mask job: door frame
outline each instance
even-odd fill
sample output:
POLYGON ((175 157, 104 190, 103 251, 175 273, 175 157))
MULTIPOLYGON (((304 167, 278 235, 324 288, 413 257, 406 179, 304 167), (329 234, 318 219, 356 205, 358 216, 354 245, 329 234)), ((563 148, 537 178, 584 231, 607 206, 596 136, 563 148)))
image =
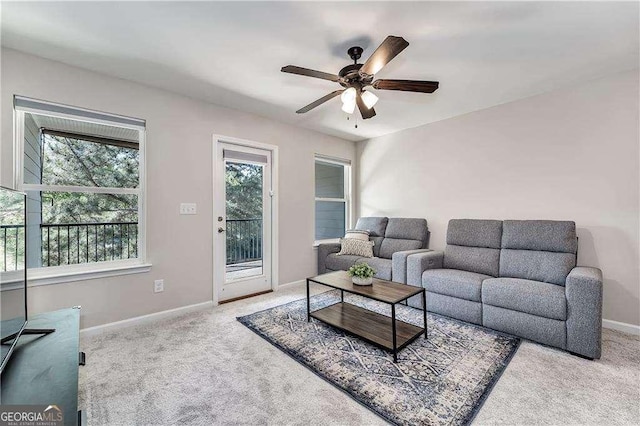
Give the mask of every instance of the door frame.
POLYGON ((212 176, 213 188, 213 195, 211 225, 211 237, 213 252, 212 262, 213 272, 212 286, 213 290, 213 295, 212 299, 214 306, 219 304, 219 293, 224 283, 224 272, 216 271, 216 258, 224 252, 223 248, 217 246, 215 230, 218 225, 216 218, 216 204, 221 195, 217 189, 216 180, 220 171, 217 164, 224 159, 219 158, 218 151, 218 144, 223 143, 242 147, 258 149, 270 151, 271 155, 271 183, 273 194, 271 198, 271 274, 272 291, 277 291, 279 275, 278 272, 278 239, 279 235, 278 230, 278 206, 279 202, 278 169, 279 164, 278 151, 278 146, 264 143, 216 134, 213 134, 212 152, 213 172, 212 176))

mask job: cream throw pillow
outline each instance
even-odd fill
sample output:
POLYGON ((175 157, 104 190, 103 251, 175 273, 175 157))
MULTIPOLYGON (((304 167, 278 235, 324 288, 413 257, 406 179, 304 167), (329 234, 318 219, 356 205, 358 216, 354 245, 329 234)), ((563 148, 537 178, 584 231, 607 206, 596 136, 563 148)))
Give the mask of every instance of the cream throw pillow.
POLYGON ((356 239, 364 241, 369 241, 369 231, 363 230, 347 230, 344 238, 349 238, 356 239))
POLYGON ((370 241, 364 241, 359 239, 351 238, 344 238, 340 240, 341 244, 341 249, 338 255, 353 255, 370 258, 373 257, 373 248, 374 242, 370 241))

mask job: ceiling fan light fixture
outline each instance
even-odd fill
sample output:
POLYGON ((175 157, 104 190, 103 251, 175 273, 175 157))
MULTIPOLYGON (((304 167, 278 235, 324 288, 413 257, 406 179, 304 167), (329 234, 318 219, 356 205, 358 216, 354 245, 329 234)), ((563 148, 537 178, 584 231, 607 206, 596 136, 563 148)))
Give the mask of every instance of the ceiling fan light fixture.
POLYGON ((353 101, 349 102, 343 102, 342 109, 342 111, 346 112, 348 114, 353 114, 356 106, 355 98, 353 101))
POLYGON ((364 103, 368 109, 370 109, 377 103, 379 99, 376 95, 371 92, 367 91, 363 91, 361 96, 364 103))
POLYGON ((350 87, 343 91, 341 95, 341 101, 345 104, 349 104, 353 103, 355 107, 356 98, 356 94, 357 94, 355 87, 350 87))

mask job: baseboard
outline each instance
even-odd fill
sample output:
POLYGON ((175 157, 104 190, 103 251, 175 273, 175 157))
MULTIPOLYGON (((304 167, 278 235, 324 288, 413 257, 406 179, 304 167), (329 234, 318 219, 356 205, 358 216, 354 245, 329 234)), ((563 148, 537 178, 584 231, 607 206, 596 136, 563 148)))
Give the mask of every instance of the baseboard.
POLYGON ((607 328, 638 336, 640 336, 640 326, 621 322, 610 320, 603 319, 602 324, 603 328, 607 328))
POLYGON ((302 280, 298 280, 287 283, 281 284, 278 285, 278 289, 282 288, 283 287, 295 285, 299 284, 301 285, 305 284, 306 281, 304 279, 302 280))
POLYGON ((161 319, 172 317, 191 312, 203 310, 214 306, 212 301, 208 301, 201 303, 195 304, 158 312, 109 323, 86 328, 80 330, 80 335, 83 337, 88 337, 116 330, 135 325, 143 324, 157 321, 161 319))

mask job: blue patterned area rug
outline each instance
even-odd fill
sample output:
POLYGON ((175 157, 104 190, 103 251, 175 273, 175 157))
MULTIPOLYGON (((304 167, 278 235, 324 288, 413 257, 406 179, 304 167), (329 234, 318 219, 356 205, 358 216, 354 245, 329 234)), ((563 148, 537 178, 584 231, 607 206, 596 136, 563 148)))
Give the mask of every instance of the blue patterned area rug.
MULTIPOLYGON (((240 322, 311 370, 390 422, 403 425, 463 425, 471 422, 518 348, 520 339, 480 327, 433 314, 428 314, 428 341, 421 336, 398 353, 398 362, 394 364, 392 354, 314 319, 309 323, 306 319, 306 300, 304 299, 238 318, 240 322)), ((390 306, 345 293, 345 301, 390 316, 390 306)), ((396 310, 397 319, 422 326, 422 311, 398 304, 396 310)), ((312 297, 312 310, 339 302, 339 291, 331 291, 312 297)))

